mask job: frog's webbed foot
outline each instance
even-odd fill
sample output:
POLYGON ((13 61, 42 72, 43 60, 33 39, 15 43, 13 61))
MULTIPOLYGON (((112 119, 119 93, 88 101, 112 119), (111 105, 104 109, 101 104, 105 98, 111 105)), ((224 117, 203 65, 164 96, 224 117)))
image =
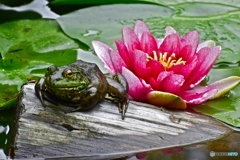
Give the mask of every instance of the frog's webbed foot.
POLYGON ((123 121, 125 119, 125 115, 127 111, 128 107, 129 100, 128 102, 128 100, 122 103, 120 101, 118 104, 119 113, 121 113, 122 119, 123 121))

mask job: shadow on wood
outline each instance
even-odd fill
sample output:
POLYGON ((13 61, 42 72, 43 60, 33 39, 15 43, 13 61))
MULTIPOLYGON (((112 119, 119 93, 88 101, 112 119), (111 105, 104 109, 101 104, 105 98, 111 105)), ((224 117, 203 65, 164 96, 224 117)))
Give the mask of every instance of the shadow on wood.
POLYGON ((15 158, 41 158, 60 159, 64 157, 70 159, 98 159, 115 158, 151 150, 185 145, 218 138, 231 131, 220 123, 206 116, 180 111, 173 111, 134 101, 130 101, 125 120, 122 120, 117 108, 114 104, 105 101, 99 104, 92 110, 85 112, 64 113, 65 106, 57 106, 47 103, 47 107, 43 108, 40 102, 35 95, 34 84, 23 85, 18 106, 22 109, 19 117, 17 133, 15 140, 15 158))

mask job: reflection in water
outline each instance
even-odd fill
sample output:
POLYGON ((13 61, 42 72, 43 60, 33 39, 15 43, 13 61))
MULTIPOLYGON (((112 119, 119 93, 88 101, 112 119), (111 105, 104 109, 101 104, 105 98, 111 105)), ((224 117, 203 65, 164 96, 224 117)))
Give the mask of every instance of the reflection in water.
POLYGON ((240 159, 240 132, 233 132, 220 139, 203 143, 195 144, 187 146, 181 147, 175 147, 166 149, 150 151, 149 152, 141 153, 142 154, 146 154, 144 158, 142 157, 138 157, 139 154, 136 155, 132 157, 130 157, 126 160, 157 160, 161 159, 168 160, 206 160, 210 159, 219 160, 231 159, 235 160, 240 159))
POLYGON ((0 149, 0 159, 7 159, 7 157, 4 152, 3 149, 0 149))
POLYGON ((50 10, 51 9, 47 6, 48 2, 45 0, 34 0, 34 1, 26 5, 25 5, 18 7, 9 7, 5 5, 0 5, 0 9, 5 10, 11 10, 20 12, 27 11, 33 11, 40 14, 42 17, 43 18, 48 18, 55 19, 59 17, 60 16, 50 10))
POLYGON ((0 110, 0 159, 6 159, 6 157, 9 157, 11 146, 13 141, 14 129, 14 124, 16 113, 16 107, 12 107, 12 108, 5 110, 0 110))
POLYGON ((7 136, 9 133, 10 129, 9 125, 5 126, 0 126, 0 152, 0 159, 5 159, 7 158, 4 152, 4 150, 5 149, 5 152, 8 150, 6 147, 3 146, 8 146, 9 144, 8 145, 8 140, 7 136), (2 149, 1 148, 5 148, 4 149, 2 149))
POLYGON ((5 158, 7 154, 8 155, 10 147, 11 143, 10 145, 12 139, 10 138, 12 138, 10 132, 10 127, 7 123, 9 122, 4 122, 0 121, 0 159, 7 159, 5 158))

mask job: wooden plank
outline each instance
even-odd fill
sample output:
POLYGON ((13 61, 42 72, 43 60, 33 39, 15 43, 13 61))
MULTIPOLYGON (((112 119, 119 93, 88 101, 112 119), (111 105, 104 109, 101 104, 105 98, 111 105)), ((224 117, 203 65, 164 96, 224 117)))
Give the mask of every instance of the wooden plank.
POLYGON ((57 158, 65 157, 64 159, 84 158, 89 159, 103 159, 107 157, 117 157, 155 149, 166 148, 176 146, 180 146, 218 138, 231 131, 219 122, 212 119, 206 116, 190 113, 183 111, 173 111, 155 107, 148 104, 130 101, 125 120, 122 120, 117 108, 114 104, 105 101, 99 104, 92 110, 85 112, 64 113, 66 106, 61 105, 57 106, 48 103, 46 108, 42 107, 40 101, 36 98, 34 90, 34 84, 23 85, 18 106, 21 110, 18 123, 18 132, 15 141, 15 152, 16 158, 57 158))

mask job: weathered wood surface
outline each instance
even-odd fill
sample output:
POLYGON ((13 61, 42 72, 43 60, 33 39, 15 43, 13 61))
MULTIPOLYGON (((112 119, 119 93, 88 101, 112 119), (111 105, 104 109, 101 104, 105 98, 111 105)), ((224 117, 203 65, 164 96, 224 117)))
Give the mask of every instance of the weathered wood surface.
POLYGON ((33 89, 35 84, 28 84, 23 86, 18 107, 22 108, 18 123, 18 132, 15 141, 16 151, 15 149, 16 158, 50 158, 69 157, 69 159, 103 159, 116 157, 133 154, 139 152, 150 150, 190 144, 217 138, 229 132, 229 129, 220 123, 206 116, 194 114, 182 111, 172 111, 152 106, 147 104, 131 101, 127 112, 125 120, 122 120, 117 107, 109 102, 103 102, 96 106, 93 110, 85 112, 78 112, 65 114, 63 111, 66 106, 57 106, 47 103, 47 107, 43 108, 40 102, 36 97, 33 89))

